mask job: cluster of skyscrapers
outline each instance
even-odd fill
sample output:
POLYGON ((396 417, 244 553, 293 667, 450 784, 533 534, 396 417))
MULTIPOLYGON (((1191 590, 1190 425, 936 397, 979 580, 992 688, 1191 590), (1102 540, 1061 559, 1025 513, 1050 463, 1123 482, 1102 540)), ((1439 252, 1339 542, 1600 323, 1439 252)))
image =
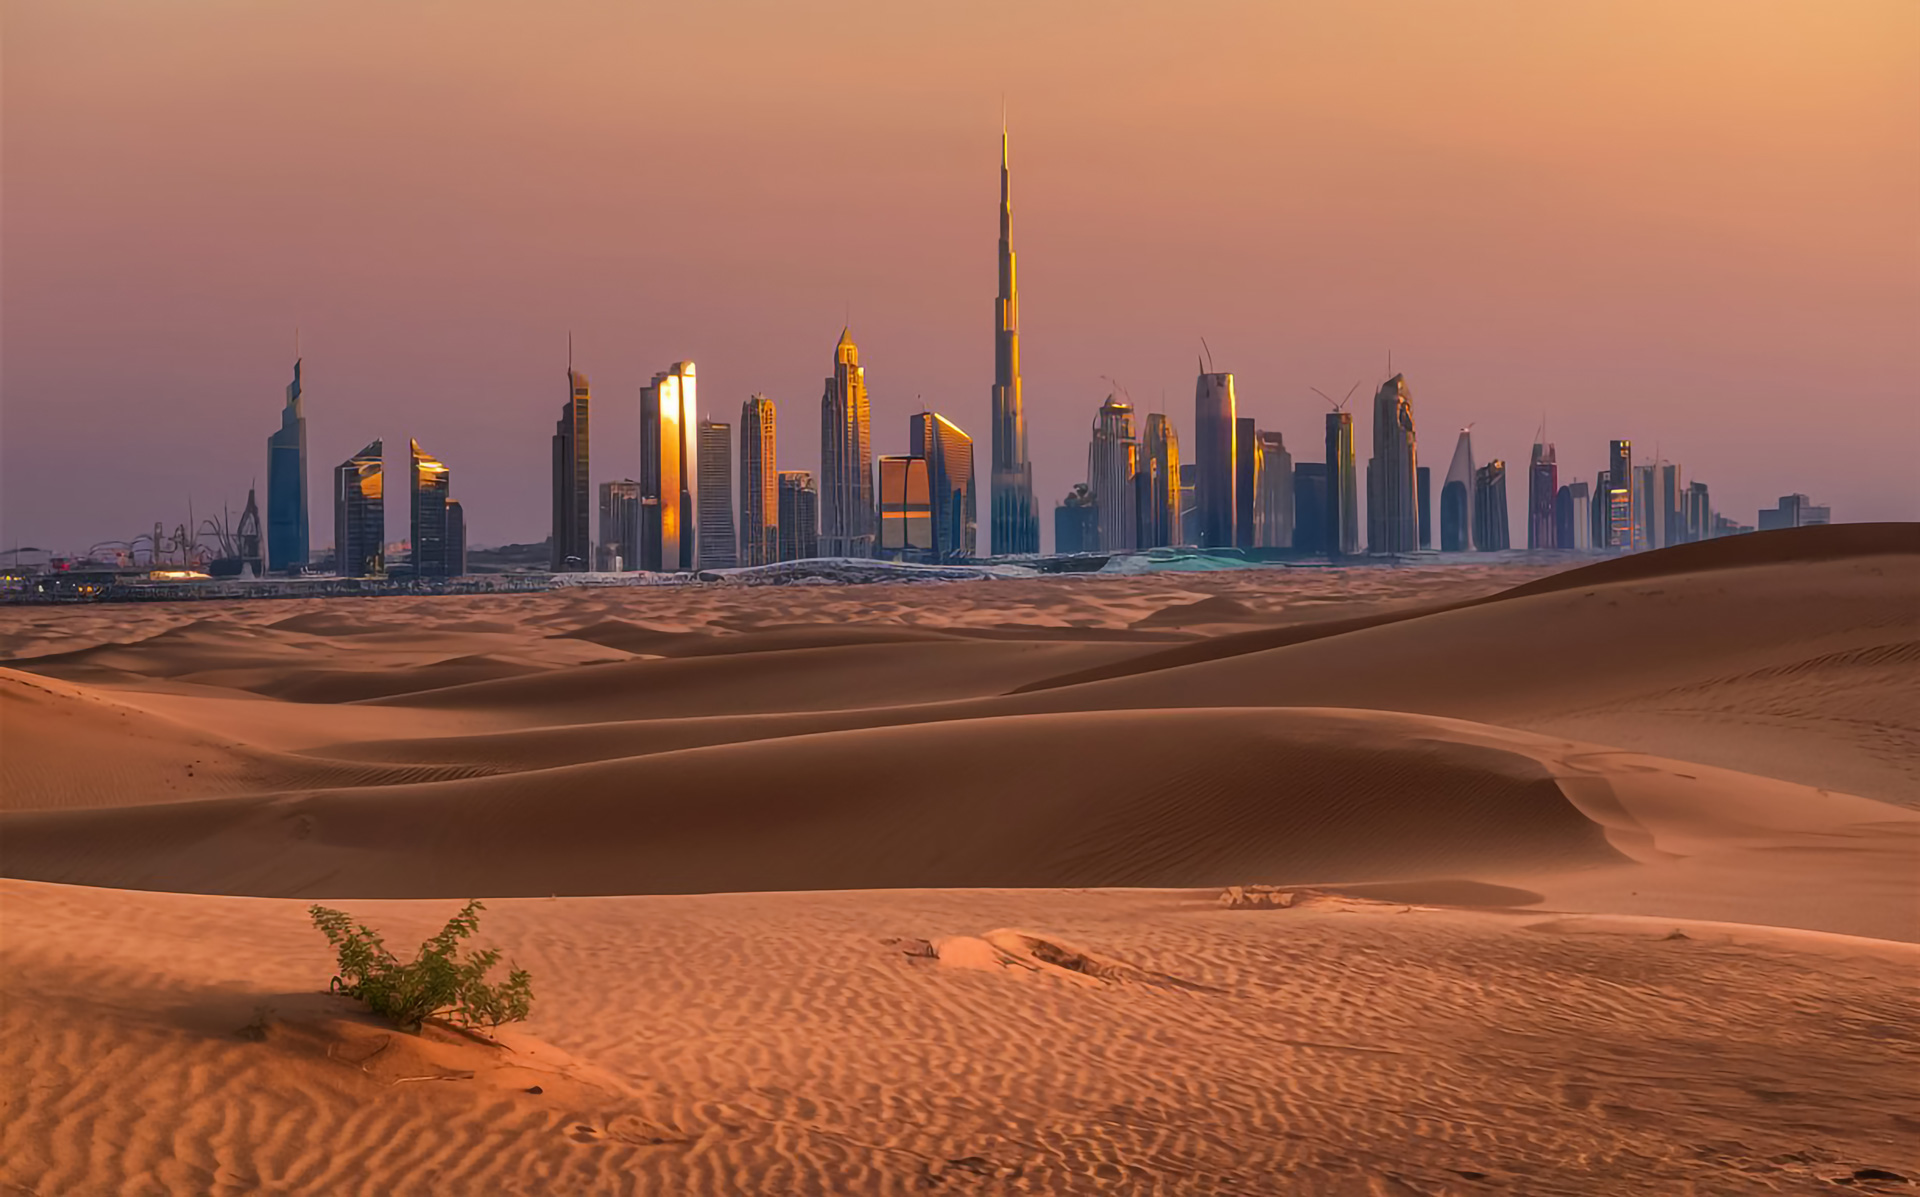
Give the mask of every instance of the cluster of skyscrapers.
MULTIPOLYGON (((777 405, 761 393, 743 401, 738 427, 699 414, 695 363, 681 360, 658 372, 640 392, 640 477, 599 484, 597 540, 592 526, 591 385, 572 362, 552 441, 551 570, 692 571, 824 556, 933 562, 1040 552, 1040 540, 1019 368, 1019 311, 1007 137, 1003 128, 989 474, 989 543, 977 544, 973 441, 951 418, 929 410, 911 416, 905 454, 875 456, 865 373, 851 331, 843 328, 821 396, 819 473, 777 468, 777 405)), ((1353 419, 1343 400, 1326 413, 1323 461, 1295 461, 1281 434, 1238 412, 1234 375, 1200 363, 1189 461, 1182 459, 1180 436, 1166 413, 1147 413, 1137 428, 1132 404, 1111 393, 1094 415, 1085 477, 1055 509, 1055 551, 1109 553, 1177 546, 1349 557, 1362 554, 1361 494, 1353 419)), ((1499 458, 1476 466, 1470 429, 1461 430, 1434 505, 1431 470, 1419 463, 1412 392, 1403 374, 1393 374, 1374 393, 1371 451, 1364 476, 1364 553, 1387 558, 1422 551, 1502 550, 1510 547, 1505 463, 1499 458)), ((1747 529, 1712 513, 1706 487, 1663 459, 1634 464, 1629 441, 1614 440, 1594 483, 1558 481, 1555 450, 1541 430, 1526 475, 1528 549, 1645 549, 1747 529)), ((296 360, 279 429, 269 439, 266 563, 276 573, 305 567, 310 559, 300 362, 296 360)), ((334 470, 334 564, 342 577, 387 574, 382 445, 377 439, 334 470)), ((408 501, 411 552, 404 568, 423 578, 465 572, 465 522, 446 467, 412 441, 408 501)), ((1763 527, 1826 521, 1827 510, 1791 495, 1759 519, 1763 527)))
MULTIPOLYGON (((333 471, 334 569, 342 577, 376 577, 403 571, 418 577, 452 577, 466 573, 466 532, 463 506, 450 495, 451 471, 412 440, 408 497, 410 553, 406 562, 391 569, 387 559, 383 443, 376 438, 333 471)), ((269 437, 266 569, 274 573, 298 572, 311 564, 308 495, 306 479, 307 432, 302 403, 301 360, 296 357, 279 430, 269 437)))
MULTIPOLYGON (((1168 415, 1151 412, 1136 440, 1131 406, 1110 395, 1095 414, 1085 482, 1076 484, 1054 510, 1057 552, 1127 552, 1181 544, 1202 549, 1287 549, 1297 554, 1351 557, 1362 553, 1353 420, 1343 401, 1325 415, 1324 461, 1294 461, 1281 435, 1238 413, 1234 377, 1202 364, 1195 385, 1194 462, 1182 463, 1178 436, 1168 415)), ((1511 548, 1505 460, 1476 464, 1470 428, 1461 429, 1439 490, 1436 544, 1431 469, 1419 464, 1412 392, 1403 374, 1393 374, 1374 393, 1372 451, 1365 470, 1365 554, 1386 557, 1422 551, 1497 551, 1511 548)), ((1679 465, 1659 458, 1635 465, 1629 440, 1610 441, 1607 461, 1594 484, 1559 481, 1556 449, 1541 431, 1532 448, 1527 479, 1526 549, 1623 550, 1653 548, 1753 530, 1712 512, 1706 483, 1687 480, 1679 465)), ((1761 528, 1827 522, 1830 513, 1796 494, 1760 516, 1761 528)))

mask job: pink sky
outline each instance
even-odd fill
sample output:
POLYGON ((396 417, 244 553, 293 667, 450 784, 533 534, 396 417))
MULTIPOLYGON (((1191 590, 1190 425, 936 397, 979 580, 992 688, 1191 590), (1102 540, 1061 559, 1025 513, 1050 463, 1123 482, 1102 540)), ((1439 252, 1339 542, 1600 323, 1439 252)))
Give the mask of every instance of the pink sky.
POLYGON ((1743 523, 1782 492, 1806 491, 1842 519, 1920 518, 1920 406, 1912 357, 1920 316, 1920 7, 1909 0, 1601 2, 859 4, 254 0, 10 0, 4 31, 4 352, 0 362, 0 540, 75 550, 243 498, 263 470, 299 326, 306 363, 315 549, 330 543, 329 470, 368 440, 415 438, 450 465, 475 544, 541 539, 548 529, 549 435, 564 398, 567 332, 595 389, 594 480, 638 473, 637 388, 672 360, 697 361, 703 411, 731 421, 756 389, 779 403, 782 467, 817 465, 819 393, 847 310, 869 372, 876 452, 904 451, 908 415, 924 402, 984 439, 991 380, 999 116, 1003 93, 1011 113, 1025 384, 1039 497, 1046 511, 1084 472, 1087 428, 1112 376, 1190 436, 1199 337, 1235 375, 1242 411, 1283 432, 1297 460, 1320 460, 1320 387, 1341 395, 1357 379, 1362 460, 1371 436, 1364 400, 1392 360, 1410 379, 1423 459, 1443 472, 1458 426, 1474 420, 1477 453, 1521 467, 1543 414, 1565 478, 1591 479, 1614 435, 1679 462, 1743 523))

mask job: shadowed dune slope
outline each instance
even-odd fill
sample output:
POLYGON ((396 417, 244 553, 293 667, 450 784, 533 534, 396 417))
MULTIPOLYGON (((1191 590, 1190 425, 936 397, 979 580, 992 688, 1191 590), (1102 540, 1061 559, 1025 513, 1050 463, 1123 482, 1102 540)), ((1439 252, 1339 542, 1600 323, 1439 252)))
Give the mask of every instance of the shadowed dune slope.
POLYGON ((543 724, 768 712, 849 709, 920 703, 1002 693, 1036 677, 1118 659, 1146 649, 1122 643, 943 640, 874 643, 638 660, 458 686, 373 701, 376 705, 493 712, 543 724))
POLYGON ((1749 770, 1757 748, 1774 776, 1920 806, 1920 687, 1913 683, 1920 642, 1920 555, 1884 555, 1746 566, 1557 590, 1433 613, 1269 649, 1022 694, 1010 710, 1097 709, 1216 705, 1336 706, 1428 713, 1567 735, 1749 770))
MULTIPOLYGON (((1460 609, 1480 607, 1529 596, 1617 583, 1644 582, 1658 577, 1766 565, 1796 565, 1885 556, 1920 556, 1920 523, 1877 523, 1814 526, 1723 538, 1605 560, 1530 581, 1489 596, 1424 606, 1413 606, 1329 620, 1213 636, 1206 640, 1025 684, 1021 690, 1039 690, 1131 675, 1279 648, 1460 609)), ((1167 622, 1171 613, 1162 611, 1141 622, 1167 622)))
POLYGON ((284 754, 231 740, 117 700, 112 692, 0 668, 0 810, 121 807, 182 802, 229 794, 328 786, 367 786, 469 777, 493 771, 489 767, 461 761, 396 762, 384 765, 284 754))
POLYGON ((216 801, 90 817, 86 813, 13 815, 5 821, 10 876, 121 887, 288 896, 524 895, 862 888, 1217 884, 1250 878, 1363 880, 1616 862, 1645 835, 1601 805, 1594 818, 1561 794, 1543 750, 1520 751, 1439 721, 1359 713, 1254 711, 1116 713, 970 721, 773 740, 455 782, 216 801))

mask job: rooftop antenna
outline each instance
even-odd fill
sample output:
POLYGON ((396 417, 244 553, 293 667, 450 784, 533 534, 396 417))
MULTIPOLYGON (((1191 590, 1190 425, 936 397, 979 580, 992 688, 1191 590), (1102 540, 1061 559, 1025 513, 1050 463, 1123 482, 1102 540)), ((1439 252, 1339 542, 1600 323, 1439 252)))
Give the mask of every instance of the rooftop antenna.
POLYGON ((1125 396, 1127 402, 1131 404, 1131 398, 1130 394, 1124 386, 1116 379, 1111 376, 1102 374, 1098 376, 1101 380, 1108 382, 1120 394, 1125 396))
POLYGON ((568 331, 568 363, 569 374, 572 375, 574 363, 573 336, 571 330, 568 331))
POLYGON ((300 334, 299 326, 296 326, 295 335, 295 339, 296 361, 300 360, 301 355, 300 334))
POLYGON ((1214 373, 1213 364, 1210 348, 1207 344, 1206 340, 1203 335, 1201 338, 1203 348, 1206 352, 1207 373, 1214 373))

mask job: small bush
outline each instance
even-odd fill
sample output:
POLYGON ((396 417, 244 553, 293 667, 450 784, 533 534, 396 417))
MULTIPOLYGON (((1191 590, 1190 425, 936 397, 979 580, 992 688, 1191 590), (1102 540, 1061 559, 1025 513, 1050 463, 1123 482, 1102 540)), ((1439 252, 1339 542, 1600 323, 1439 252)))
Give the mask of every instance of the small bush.
POLYGON ((414 961, 402 963, 386 948, 380 936, 365 925, 353 923, 345 912, 314 905, 308 910, 313 922, 336 950, 338 970, 330 989, 358 1000, 399 1027, 417 1031, 428 1018, 444 1018, 463 1025, 494 1027, 528 1017, 532 999, 529 973, 512 967, 504 983, 490 984, 485 978, 501 958, 498 950, 472 950, 461 956, 460 943, 476 931, 482 902, 473 899, 435 936, 424 943, 414 961))

